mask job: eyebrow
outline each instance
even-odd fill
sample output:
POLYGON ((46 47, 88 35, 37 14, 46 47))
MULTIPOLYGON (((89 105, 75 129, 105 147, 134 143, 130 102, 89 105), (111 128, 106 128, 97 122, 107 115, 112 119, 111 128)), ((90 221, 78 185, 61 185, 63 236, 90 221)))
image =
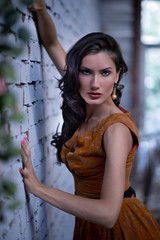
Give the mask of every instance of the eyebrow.
MULTIPOLYGON (((101 71, 104 72, 102 71, 113 70, 113 68, 111 67, 106 67, 108 68, 100 69, 100 71, 101 71)), ((80 66, 80 69, 91 70, 93 70, 89 68, 84 66, 80 66)))

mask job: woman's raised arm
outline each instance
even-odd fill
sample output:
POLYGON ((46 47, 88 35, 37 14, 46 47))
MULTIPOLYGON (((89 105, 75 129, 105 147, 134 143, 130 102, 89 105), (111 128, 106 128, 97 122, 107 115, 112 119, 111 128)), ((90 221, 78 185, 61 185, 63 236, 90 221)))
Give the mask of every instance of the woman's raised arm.
POLYGON ((30 9, 35 12, 37 20, 37 26, 40 38, 42 43, 56 67, 62 76, 64 75, 65 71, 65 63, 66 53, 61 45, 58 40, 57 35, 56 28, 51 18, 48 13, 46 8, 45 1, 43 0, 34 0, 33 3, 29 8, 30 9))

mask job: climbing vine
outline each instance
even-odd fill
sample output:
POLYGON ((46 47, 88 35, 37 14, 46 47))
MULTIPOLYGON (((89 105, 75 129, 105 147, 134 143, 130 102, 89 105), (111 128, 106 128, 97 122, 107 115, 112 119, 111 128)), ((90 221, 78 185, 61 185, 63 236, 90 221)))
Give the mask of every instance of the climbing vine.
MULTIPOLYGON (((12 160, 12 158, 20 154, 20 150, 15 146, 14 142, 9 130, 11 122, 22 122, 23 118, 21 114, 18 110, 16 98, 14 94, 10 92, 8 85, 15 82, 16 76, 12 65, 10 59, 15 58, 20 55, 23 51, 24 46, 29 38, 29 34, 27 30, 23 27, 17 27, 19 20, 22 15, 21 11, 14 5, 14 1, 4 0, 0 0, 0 57, 0 221, 3 221, 5 216, 5 211, 8 209, 15 209, 19 205, 19 201, 15 199, 16 189, 15 185, 12 180, 6 179, 3 175, 3 165, 7 162, 12 160), (12 201, 6 206, 4 199, 8 196, 14 196, 12 201), (15 46, 11 41, 8 41, 10 35, 13 35, 17 41, 15 46)), ((32 3, 32 0, 19 0, 17 4, 24 5, 28 5, 32 3)))

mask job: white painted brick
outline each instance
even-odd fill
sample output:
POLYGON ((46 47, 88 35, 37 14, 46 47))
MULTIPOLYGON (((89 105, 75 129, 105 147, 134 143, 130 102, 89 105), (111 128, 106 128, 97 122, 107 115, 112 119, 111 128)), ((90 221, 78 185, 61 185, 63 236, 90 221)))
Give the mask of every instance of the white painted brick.
MULTIPOLYGON (((28 43, 24 43, 23 47, 23 51, 19 57, 18 55, 18 59, 22 60, 23 61, 27 61, 29 59, 29 55, 30 47, 28 43)), ((17 44, 19 44, 19 42, 21 41, 17 40, 17 44)))
POLYGON ((33 98, 35 100, 34 96, 30 96, 29 85, 25 85, 23 88, 23 92, 24 96, 23 97, 23 101, 24 105, 26 105, 30 104, 31 106, 33 98))
MULTIPOLYGON (((18 24, 14 26, 13 30, 16 31, 19 27, 24 26, 30 31, 31 35, 30 40, 25 45, 23 53, 16 58, 10 58, 16 73, 16 80, 10 87, 17 97, 18 105, 20 112, 24 113, 25 117, 25 121, 16 125, 11 122, 10 129, 15 145, 19 146, 24 137, 29 136, 29 143, 31 150, 32 161, 39 180, 47 184, 72 193, 74 192, 73 179, 71 175, 63 164, 60 168, 56 163, 55 148, 50 145, 50 143, 59 123, 60 123, 60 131, 63 122, 60 108, 62 101, 57 88, 57 82, 56 78, 61 79, 60 75, 43 47, 40 47, 34 21, 31 14, 26 7, 20 5, 18 0, 15 0, 14 3, 21 12, 18 24)), ((27 205, 23 182, 18 170, 22 165, 21 157, 17 156, 8 164, 4 168, 4 176, 8 176, 12 173, 17 189, 17 196, 22 202, 21 207, 15 211, 7 213, 6 222, 0 225, 0 240, 2 236, 2 233, 6 234, 6 239, 22 239, 26 240, 30 239, 39 240, 45 239, 50 240, 65 240, 72 239, 74 223, 74 217, 55 208, 47 204, 43 204, 43 202, 30 194, 30 201, 27 205), (14 223, 10 224, 12 220, 12 218, 14 223)), ((66 1, 64 0, 46 0, 46 4, 50 8, 48 11, 56 26, 59 40, 66 51, 82 36, 87 33, 98 27, 98 22, 96 17, 95 0, 81 0, 77 1, 71 0, 66 1)), ((17 46, 21 42, 12 33, 8 40, 17 46)))
POLYGON ((30 127, 29 130, 29 137, 30 147, 31 147, 38 143, 39 139, 43 139, 41 138, 45 137, 45 126, 44 122, 41 122, 36 125, 30 127))
POLYGON ((31 223, 27 223, 26 226, 26 230, 24 234, 24 238, 22 238, 26 240, 29 239, 33 239, 34 236, 33 233, 32 229, 34 228, 31 228, 31 225, 34 225, 31 223))
POLYGON ((42 45, 42 58, 43 66, 47 66, 54 65, 54 64, 51 59, 48 55, 48 54, 44 47, 42 45))
POLYGON ((16 136, 20 134, 20 128, 19 123, 12 122, 8 123, 10 124, 10 132, 11 136, 15 137, 16 136))
POLYGON ((19 0, 12 0, 12 3, 14 7, 18 9, 25 14, 29 13, 28 12, 27 7, 25 5, 21 4, 19 0))
POLYGON ((12 93, 13 93, 17 102, 18 107, 17 105, 17 107, 21 109, 23 108, 23 94, 22 87, 18 86, 20 85, 15 85, 13 84, 8 87, 11 92, 12 93))
POLYGON ((47 0, 45 1, 48 8, 49 6, 52 10, 55 4, 55 1, 53 0, 47 0))
POLYGON ((45 87, 47 90, 46 98, 47 97, 49 99, 53 99, 53 101, 56 101, 57 98, 59 93, 59 90, 55 88, 55 82, 57 81, 49 80, 51 81, 47 81, 45 87))
POLYGON ((30 39, 37 42, 39 41, 37 31, 35 24, 35 23, 32 17, 28 17, 28 23, 27 24, 30 35, 30 39))
POLYGON ((29 57, 31 61, 39 61, 40 63, 41 59, 41 56, 39 42, 34 40, 32 41, 31 39, 30 44, 30 52, 29 57))
POLYGON ((28 130, 29 136, 29 141, 30 147, 31 147, 38 143, 39 139, 38 140, 37 127, 35 126, 31 126, 31 128, 30 126, 28 130))
POLYGON ((40 82, 36 84, 34 91, 35 91, 35 95, 37 100, 43 100, 44 98, 44 83, 42 82, 40 82))
POLYGON ((35 62, 31 62, 30 65, 30 70, 29 68, 30 73, 29 76, 29 82, 38 81, 42 81, 43 78, 42 73, 42 67, 40 63, 35 62))
POLYGON ((15 84, 19 84, 20 82, 21 69, 21 65, 19 61, 17 61, 17 59, 10 57, 6 57, 6 62, 13 68, 14 74, 14 78, 11 79, 9 78, 6 79, 6 82, 10 84, 14 83, 15 84))
MULTIPOLYGON (((46 121, 45 128, 46 134, 50 134, 49 135, 54 132, 55 134, 58 125, 60 122, 60 126, 62 125, 62 117, 60 114, 59 116, 55 116, 52 118, 47 119, 46 121)), ((59 127, 59 132, 61 128, 59 127)))
MULTIPOLYGON (((43 159, 44 149, 43 150, 43 145, 38 142, 38 143, 34 145, 31 149, 32 162, 34 166, 38 166, 39 165, 39 161, 43 159)), ((29 143, 30 145, 30 140, 29 143)))
POLYGON ((60 107, 61 105, 61 100, 59 97, 57 102, 54 100, 47 100, 45 103, 45 118, 47 118, 51 117, 53 119, 60 114, 61 115, 60 107))
POLYGON ((31 105, 35 102, 39 100, 43 100, 44 96, 44 88, 43 83, 38 83, 40 84, 33 83, 35 84, 26 85, 23 87, 24 93, 24 105, 29 105, 27 104, 31 105))
POLYGON ((32 105, 32 107, 28 107, 28 116, 29 126, 33 126, 34 124, 38 124, 39 121, 43 121, 43 120, 45 117, 45 112, 44 105, 43 101, 39 101, 32 105))
POLYGON ((47 65, 43 66, 43 74, 44 78, 45 86, 47 86, 49 81, 51 80, 53 81, 52 83, 56 89, 58 85, 58 80, 62 79, 61 78, 61 75, 60 74, 56 68, 52 63, 51 65, 47 65))
POLYGON ((20 66, 20 83, 22 83, 27 84, 25 83, 30 82, 30 62, 28 61, 23 61, 22 59, 20 66))
POLYGON ((21 122, 19 128, 20 126, 20 134, 23 134, 27 132, 29 127, 28 111, 28 107, 26 107, 24 106, 22 111, 20 111, 23 116, 23 121, 21 122))

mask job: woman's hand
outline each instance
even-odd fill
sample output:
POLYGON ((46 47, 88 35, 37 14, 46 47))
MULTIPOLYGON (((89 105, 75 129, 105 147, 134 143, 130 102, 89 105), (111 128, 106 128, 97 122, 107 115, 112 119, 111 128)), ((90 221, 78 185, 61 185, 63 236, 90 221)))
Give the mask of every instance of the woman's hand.
POLYGON ((26 191, 31 193, 34 194, 35 192, 39 185, 40 187, 40 182, 38 180, 33 167, 31 159, 31 152, 28 143, 27 138, 23 138, 25 139, 21 142, 21 154, 24 167, 25 168, 20 168, 19 170, 23 178, 23 183, 24 181, 26 191))
POLYGON ((34 0, 32 4, 29 6, 27 7, 31 10, 36 12, 39 11, 40 11, 46 8, 45 1, 46 0, 34 0))

